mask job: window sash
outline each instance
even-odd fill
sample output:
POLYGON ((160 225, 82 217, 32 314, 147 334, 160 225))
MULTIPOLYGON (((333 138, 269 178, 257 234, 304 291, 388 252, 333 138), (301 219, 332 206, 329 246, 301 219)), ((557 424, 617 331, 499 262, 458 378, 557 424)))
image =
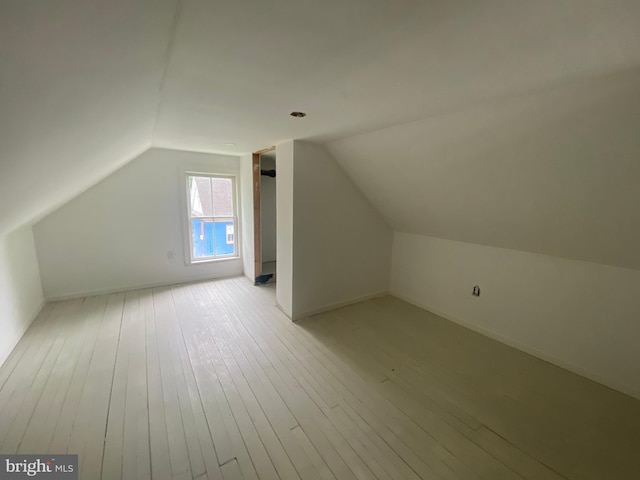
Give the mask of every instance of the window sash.
MULTIPOLYGON (((238 227, 239 223, 237 213, 237 202, 236 177, 233 175, 224 175, 186 172, 187 207, 187 211, 189 246, 189 253, 190 263, 197 263, 210 261, 218 259, 233 258, 239 257, 238 227), (232 191, 232 205, 233 215, 193 215, 193 208, 191 200, 190 179, 194 177, 200 177, 230 179, 232 191), (193 220, 201 220, 204 224, 210 222, 214 224, 223 222, 233 224, 233 242, 229 243, 226 231, 222 243, 225 245, 233 245, 233 253, 226 254, 222 253, 215 253, 218 249, 215 238, 215 226, 213 234, 213 255, 196 256, 193 233, 193 220)), ((213 183, 212 185, 212 196, 213 194, 213 183)))

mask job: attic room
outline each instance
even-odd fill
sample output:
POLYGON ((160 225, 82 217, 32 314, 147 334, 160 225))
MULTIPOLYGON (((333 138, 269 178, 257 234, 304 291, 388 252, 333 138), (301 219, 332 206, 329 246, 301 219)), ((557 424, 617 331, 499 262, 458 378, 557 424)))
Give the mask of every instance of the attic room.
POLYGON ((405 479, 488 480, 639 479, 640 475, 640 39, 640 2, 628 0, 459 1, 161 0, 52 0, 45 2, 2 0, 0 7, 0 478, 48 475, 51 471, 81 479, 405 479))

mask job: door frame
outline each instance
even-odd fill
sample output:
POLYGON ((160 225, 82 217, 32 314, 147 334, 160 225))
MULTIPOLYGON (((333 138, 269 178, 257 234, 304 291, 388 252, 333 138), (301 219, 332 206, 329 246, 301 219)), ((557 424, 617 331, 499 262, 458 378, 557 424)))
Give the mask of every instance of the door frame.
POLYGON ((260 158, 261 154, 267 153, 275 150, 277 146, 272 146, 267 148, 257 151, 252 154, 253 188, 253 203, 254 237, 254 280, 258 278, 262 273, 262 246, 261 223, 261 198, 260 183, 261 177, 260 158))

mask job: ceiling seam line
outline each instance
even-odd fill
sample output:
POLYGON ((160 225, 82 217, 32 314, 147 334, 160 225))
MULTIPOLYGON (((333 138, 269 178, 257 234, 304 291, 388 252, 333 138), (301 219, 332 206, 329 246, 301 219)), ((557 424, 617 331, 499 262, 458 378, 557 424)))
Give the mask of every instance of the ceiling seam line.
POLYGON ((176 3, 176 8, 172 22, 169 40, 167 46, 158 92, 158 99, 155 112, 154 121, 151 138, 151 146, 154 146, 159 115, 162 102, 162 95, 166 81, 167 74, 171 58, 172 58, 174 49, 177 30, 181 19, 184 1, 185 0, 178 0, 176 3))

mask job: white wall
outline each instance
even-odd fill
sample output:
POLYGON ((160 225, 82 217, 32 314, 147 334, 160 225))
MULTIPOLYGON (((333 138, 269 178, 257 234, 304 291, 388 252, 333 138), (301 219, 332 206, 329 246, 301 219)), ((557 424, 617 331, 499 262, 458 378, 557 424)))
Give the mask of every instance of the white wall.
POLYGON ((253 282, 255 278, 254 251, 253 188, 253 174, 252 155, 248 154, 240 157, 240 174, 241 224, 242 251, 243 271, 244 275, 253 282))
MULTIPOLYGON (((260 187, 261 199, 261 229, 262 251, 262 263, 276 261, 276 178, 261 175, 261 183, 260 187)), ((275 158, 262 155, 261 158, 261 169, 266 170, 276 169, 276 162, 275 158)))
POLYGON ((0 365, 2 364, 43 306, 44 302, 32 230, 30 226, 24 226, 0 238, 0 365))
POLYGON ((184 171, 238 174, 240 165, 237 157, 158 149, 151 149, 45 218, 34 226, 34 233, 45 297, 49 299, 164 284, 242 274, 242 262, 240 258, 196 265, 186 265, 186 199, 184 171))
POLYGON ((551 362, 636 397, 640 399, 640 303, 637 298, 640 291, 640 271, 620 268, 517 251, 403 233, 395 233, 393 245, 391 288, 393 294, 410 302, 551 362), (478 284, 481 289, 480 297, 471 296, 472 286, 478 284))
MULTIPOLYGON (((392 232, 380 215, 357 188, 337 163, 322 146, 310 142, 294 141, 293 168, 293 294, 292 319, 296 319, 388 291, 392 232)), ((278 189, 280 189, 283 166, 282 159, 278 150, 278 189)), ((283 213, 278 203, 278 223, 283 213)), ((280 242, 277 249, 280 260, 280 242)), ((281 233, 278 229, 278 240, 281 233)))
POLYGON ((276 251, 277 258, 276 269, 276 297, 278 305, 287 316, 293 318, 293 271, 294 189, 294 142, 290 141, 276 146, 276 153, 278 164, 278 171, 276 179, 276 193, 277 215, 276 224, 277 228, 276 251))

